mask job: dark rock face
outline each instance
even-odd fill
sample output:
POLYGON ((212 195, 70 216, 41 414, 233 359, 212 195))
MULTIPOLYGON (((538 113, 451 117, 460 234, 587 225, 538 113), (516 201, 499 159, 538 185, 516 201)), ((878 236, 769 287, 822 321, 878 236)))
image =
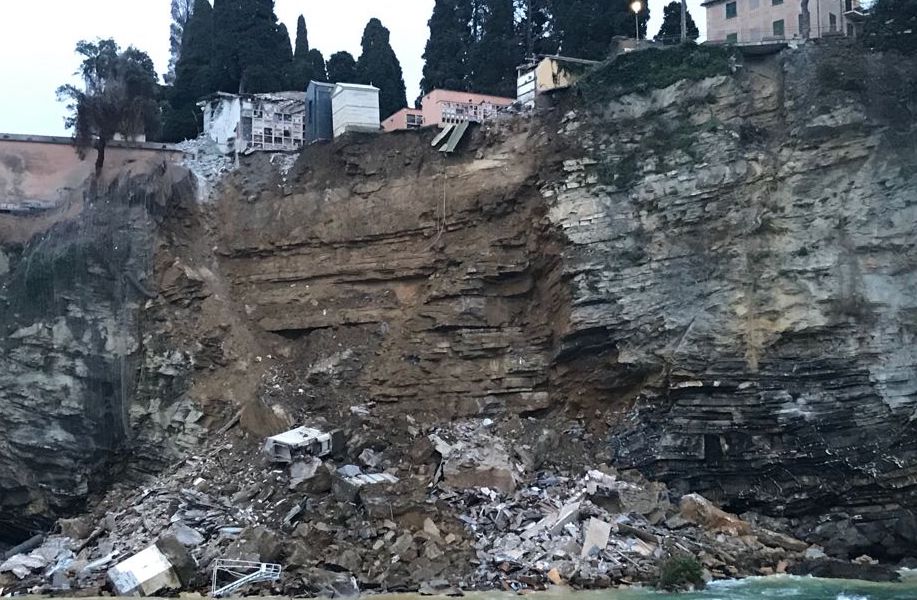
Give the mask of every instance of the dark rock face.
MULTIPOLYGON (((144 404, 155 400, 163 412, 175 397, 157 393, 179 381, 183 366, 147 346, 141 334, 141 307, 150 294, 147 283, 152 273, 157 220, 171 203, 194 192, 187 174, 173 181, 161 173, 122 178, 85 208, 78 220, 61 222, 20 250, 6 274, 0 275, 0 332, 0 431, 0 532, 13 539, 59 514, 78 507, 88 494, 113 479, 112 465, 123 465, 122 457, 160 438, 170 425, 144 419, 144 404)), ((171 454, 168 445, 147 454, 155 466, 171 454)))
MULTIPOLYGON (((917 214, 913 143, 898 146, 902 130, 913 131, 914 122, 888 119, 888 105, 895 97, 876 98, 895 75, 892 63, 870 59, 876 90, 848 93, 826 85, 821 69, 837 60, 830 47, 786 55, 782 71, 766 71, 767 64, 746 64, 760 79, 712 88, 719 127, 695 139, 691 164, 675 160, 669 173, 652 175, 627 192, 594 193, 562 217, 580 250, 570 266, 575 291, 574 324, 607 332, 604 344, 616 355, 617 370, 635 371, 648 379, 611 441, 619 463, 663 480, 680 493, 699 492, 739 512, 750 509, 798 519, 799 533, 837 555, 851 557, 864 553, 893 559, 913 552, 917 498, 917 354, 913 345, 917 307, 917 249, 913 232, 917 214), (604 221, 603 240, 594 243, 595 229, 581 220, 587 213, 593 222, 604 221), (743 142, 742 131, 767 132, 763 138, 743 142)), ((699 109, 681 109, 657 95, 654 107, 673 120, 693 122, 699 109)), ((608 139, 609 153, 621 152, 621 142, 608 139)), ((642 137, 639 126, 623 138, 642 137)), ((642 154, 637 164, 653 161, 642 154)))

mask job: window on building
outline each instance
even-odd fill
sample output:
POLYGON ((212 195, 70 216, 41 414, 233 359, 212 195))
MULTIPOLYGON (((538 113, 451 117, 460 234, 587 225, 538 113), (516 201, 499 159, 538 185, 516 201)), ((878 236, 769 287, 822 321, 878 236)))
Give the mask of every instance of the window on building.
POLYGON ((729 2, 725 5, 726 15, 727 19, 731 18, 735 18, 737 15, 737 2, 729 2))
POLYGON ((837 30, 837 17, 834 13, 829 13, 829 31, 832 32, 836 32, 837 30))
POLYGON ((785 31, 784 20, 773 21, 773 36, 779 38, 783 38, 785 35, 785 31))
POLYGON ((855 37, 855 30, 853 24, 848 23, 847 26, 847 35, 851 37, 855 37))
POLYGON ((853 0, 845 0, 845 12, 849 12, 853 10, 853 0))
POLYGON ((738 42, 738 38, 737 33, 731 33, 726 35, 726 42, 730 44, 734 44, 738 42))
POLYGON ((407 114, 407 129, 414 129, 419 128, 423 126, 423 119, 422 115, 407 114))
POLYGON ((772 5, 775 6, 783 4, 783 1, 785 0, 772 0, 772 5))

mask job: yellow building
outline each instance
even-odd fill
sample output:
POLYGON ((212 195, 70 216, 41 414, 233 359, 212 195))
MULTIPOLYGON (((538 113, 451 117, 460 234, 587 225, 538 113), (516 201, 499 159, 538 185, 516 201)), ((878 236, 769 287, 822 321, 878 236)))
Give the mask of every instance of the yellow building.
POLYGON ((546 55, 537 60, 518 67, 517 90, 517 101, 528 108, 534 106, 535 98, 543 93, 558 89, 567 88, 578 80, 589 68, 598 63, 596 61, 553 55, 546 55))

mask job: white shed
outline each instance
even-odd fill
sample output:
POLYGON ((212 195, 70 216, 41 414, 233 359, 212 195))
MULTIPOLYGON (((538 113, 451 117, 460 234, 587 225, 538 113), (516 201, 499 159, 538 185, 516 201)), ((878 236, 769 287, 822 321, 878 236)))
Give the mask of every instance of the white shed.
POLYGON ((343 83, 337 83, 332 95, 332 105, 334 136, 337 137, 349 131, 356 131, 379 132, 381 125, 379 103, 379 89, 370 85, 343 83))

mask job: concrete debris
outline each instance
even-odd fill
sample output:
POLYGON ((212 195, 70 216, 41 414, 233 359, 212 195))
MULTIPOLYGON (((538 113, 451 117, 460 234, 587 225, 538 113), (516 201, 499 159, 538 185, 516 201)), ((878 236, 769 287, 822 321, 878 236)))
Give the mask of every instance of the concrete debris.
MULTIPOLYGON (((351 419, 345 450, 322 459, 310 453, 296 455, 301 445, 324 452, 315 435, 298 435, 287 463, 263 463, 260 441, 228 443, 239 430, 224 432, 202 456, 194 456, 137 491, 113 491, 94 516, 84 518, 95 527, 82 541, 55 535, 0 567, 26 589, 41 593, 69 590, 150 594, 168 588, 202 592, 218 559, 283 565, 283 574, 265 593, 294 596, 355 595, 362 589, 458 594, 460 589, 543 589, 550 584, 586 588, 653 580, 661 559, 674 551, 697 554, 714 577, 729 577, 794 560, 791 538, 745 523, 752 535, 734 536, 706 526, 698 515, 719 515, 703 498, 688 498, 681 511, 670 502, 668 489, 631 472, 619 473, 605 466, 575 474, 568 471, 536 470, 538 447, 510 444, 497 423, 487 420, 460 422, 401 440, 398 448, 377 445, 389 423, 348 411, 351 419), (493 474, 494 458, 514 475, 502 478, 493 474)), ((83 537, 85 527, 68 521, 59 526, 83 537)))
POLYGON ((585 530, 585 536, 581 553, 581 558, 586 558, 596 553, 604 551, 608 543, 611 532, 611 524, 596 518, 591 517, 585 530))
POLYGON ((166 589, 181 589, 181 584, 177 574, 173 568, 171 563, 156 545, 152 545, 131 557, 123 561, 108 571, 108 578, 118 595, 134 595, 138 593, 149 596, 166 589))
POLYGON ((442 473, 444 485, 456 489, 491 488, 510 495, 516 490, 518 471, 503 441, 485 430, 486 424, 471 426, 458 426, 447 432, 456 438, 450 442, 443 438, 445 432, 434 433, 428 437, 442 458, 442 473))
POLYGON ((30 555, 18 554, 6 560, 0 567, 0 573, 6 572, 10 572, 20 579, 23 579, 34 571, 47 567, 47 560, 40 556, 32 554, 30 555))
POLYGON ((341 432, 337 431, 328 433, 309 427, 303 426, 268 438, 265 442, 263 451, 270 461, 278 463, 288 463, 293 462, 294 458, 309 455, 320 457, 328 456, 342 447, 342 441, 341 432))

